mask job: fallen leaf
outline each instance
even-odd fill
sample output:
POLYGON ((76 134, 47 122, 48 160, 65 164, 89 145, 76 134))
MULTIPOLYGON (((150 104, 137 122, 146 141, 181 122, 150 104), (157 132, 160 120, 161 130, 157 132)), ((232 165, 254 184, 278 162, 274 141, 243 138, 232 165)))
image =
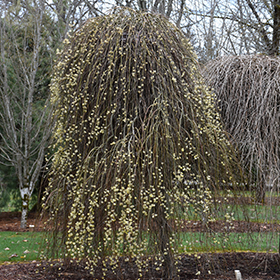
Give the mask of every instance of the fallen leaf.
POLYGON ((26 254, 31 253, 27 250, 26 250, 22 253, 26 254))
POLYGON ((17 254, 13 254, 8 258, 10 259, 15 257, 19 257, 18 256, 17 254))
POLYGON ((5 247, 5 251, 9 251, 11 249, 7 247, 6 249, 5 247))
POLYGON ((23 239, 23 242, 27 242, 29 241, 25 239, 24 241, 23 239))

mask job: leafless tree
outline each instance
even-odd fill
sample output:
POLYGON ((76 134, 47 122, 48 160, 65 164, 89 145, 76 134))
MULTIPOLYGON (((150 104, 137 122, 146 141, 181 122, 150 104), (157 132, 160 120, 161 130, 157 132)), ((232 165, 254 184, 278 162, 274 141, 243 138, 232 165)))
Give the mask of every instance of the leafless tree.
POLYGON ((45 72, 40 69, 42 62, 42 51, 46 43, 42 35, 44 8, 42 1, 25 1, 26 7, 9 5, 8 1, 5 6, 2 2, 1 10, 0 45, 1 51, 0 70, 0 141, 1 159, 3 164, 9 164, 14 166, 18 180, 20 193, 22 200, 22 210, 21 227, 25 228, 29 201, 40 173, 47 145, 51 130, 48 114, 50 109, 42 99, 44 76, 39 77, 39 74, 45 72))
POLYGON ((111 4, 107 4, 102 0, 44 0, 46 6, 51 16, 56 24, 52 27, 53 31, 57 33, 56 38, 61 42, 67 35, 70 29, 75 29, 79 27, 89 18, 101 15, 108 9, 111 7, 111 4))
POLYGON ((189 8, 184 16, 186 22, 189 22, 190 26, 193 30, 197 39, 197 50, 203 62, 209 60, 221 55, 238 55, 245 54, 262 53, 270 55, 279 55, 280 27, 280 0, 236 0, 232 1, 226 0, 213 0, 209 1, 201 0, 196 1, 187 1, 186 6, 189 8))
POLYGON ((180 27, 182 23, 184 18, 184 14, 186 6, 186 0, 117 0, 113 1, 110 1, 99 3, 103 8, 111 8, 114 6, 124 6, 132 8, 136 10, 141 10, 150 11, 154 12, 159 13, 169 18, 175 23, 177 27, 180 27))
POLYGON ((246 0, 238 6, 240 10, 244 4, 248 4, 247 5, 249 12, 253 15, 248 22, 252 30, 254 30, 258 32, 260 39, 263 43, 263 51, 270 55, 279 55, 280 27, 280 0, 274 0, 266 1, 267 0, 256 1, 246 0))

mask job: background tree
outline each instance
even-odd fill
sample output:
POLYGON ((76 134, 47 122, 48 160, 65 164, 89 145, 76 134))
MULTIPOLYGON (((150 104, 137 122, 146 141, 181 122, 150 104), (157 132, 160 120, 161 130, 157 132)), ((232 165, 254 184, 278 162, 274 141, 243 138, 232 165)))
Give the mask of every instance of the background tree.
MULTIPOLYGON (((250 11, 254 16, 254 20, 248 21, 249 25, 251 25, 259 34, 260 39, 263 43, 263 51, 269 55, 279 55, 280 29, 280 1, 278 0, 254 2, 250 0, 245 0, 246 3, 250 11)), ((242 9, 243 3, 239 3, 239 9, 242 9)))
POLYGON ((241 154, 243 165, 246 168, 250 178, 250 188, 256 191, 256 201, 264 203, 265 191, 277 191, 279 187, 280 161, 280 134, 279 119, 280 113, 279 109, 280 67, 280 59, 262 55, 252 55, 250 56, 236 56, 222 57, 207 63, 204 69, 203 74, 207 83, 216 93, 219 106, 221 110, 221 117, 227 130, 236 144, 241 154))
POLYGON ((195 1, 187 1, 186 5, 188 8, 184 14, 184 18, 192 32, 196 38, 196 49, 203 62, 207 61, 221 55, 235 55, 261 53, 272 55, 278 55, 279 51, 279 28, 280 10, 279 1, 273 0, 268 1, 260 0, 234 0, 236 1, 224 0, 223 1, 215 0, 207 1, 201 0, 195 1), (213 50, 209 53, 209 48, 213 50), (214 50, 215 56, 213 57, 214 50))
POLYGON ((238 171, 233 158, 234 154, 221 128, 218 114, 215 108, 213 94, 204 87, 197 65, 196 57, 190 44, 181 32, 162 15, 138 12, 129 9, 116 9, 109 15, 91 19, 68 39, 57 61, 52 83, 52 102, 55 106, 54 116, 55 122, 54 136, 55 142, 53 148, 56 152, 53 159, 50 184, 46 194, 46 209, 51 215, 52 228, 50 242, 51 257, 55 257, 58 251, 63 252, 65 259, 86 260, 88 268, 93 269, 98 265, 102 265, 105 273, 107 260, 116 269, 121 255, 130 260, 134 259, 139 268, 143 268, 144 256, 152 256, 148 260, 156 261, 162 270, 164 279, 176 279, 176 271, 174 257, 180 238, 180 221, 188 218, 188 208, 192 205, 199 215, 210 216, 210 204, 215 203, 215 192, 230 181, 234 189, 237 176, 232 170, 238 171))
MULTIPOLYGON (((51 129, 48 118, 48 112, 51 108, 44 108, 48 101, 50 76, 57 49, 66 37, 71 25, 80 25, 94 10, 92 4, 90 9, 79 1, 50 1, 38 0, 18 1, 14 2, 6 0, 1 2, 0 6, 1 18, 1 62, 1 72, 0 81, 1 103, 0 107, 1 119, 0 129, 1 169, 5 194, 2 198, 1 205, 7 204, 11 196, 19 197, 17 189, 21 189, 21 197, 25 200, 21 226, 25 227, 25 217, 31 195, 36 187, 40 185, 38 181, 51 129), (17 180, 10 180, 16 174, 17 180), (4 167, 10 165, 15 168, 4 167)), ((17 199, 13 203, 17 203, 17 199)))
POLYGON ((34 190, 42 165, 43 160, 45 155, 45 151, 52 128, 49 121, 48 116, 49 107, 45 107, 47 91, 45 78, 50 70, 49 65, 45 63, 47 51, 47 44, 43 29, 44 11, 43 2, 37 2, 25 1, 26 6, 26 10, 21 7, 6 4, 5 9, 1 11, 3 16, 1 19, 1 40, 0 44, 1 50, 0 96, 1 102, 0 106, 1 146, 0 145, 2 163, 12 165, 15 169, 18 181, 20 193, 22 201, 22 209, 21 228, 26 227, 26 217, 30 198, 34 190))
POLYGON ((139 0, 135 1, 129 0, 116 0, 116 1, 112 3, 116 6, 123 6, 132 8, 136 10, 149 11, 159 13, 165 16, 170 19, 175 23, 177 27, 180 27, 182 23, 182 19, 183 19, 186 1, 184 0, 167 0, 169 1, 163 0, 139 0))

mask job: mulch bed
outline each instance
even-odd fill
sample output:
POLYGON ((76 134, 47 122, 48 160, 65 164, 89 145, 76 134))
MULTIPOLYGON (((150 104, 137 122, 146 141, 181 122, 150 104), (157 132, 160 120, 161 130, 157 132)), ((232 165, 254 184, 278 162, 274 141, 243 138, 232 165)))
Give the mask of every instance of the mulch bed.
MULTIPOLYGON (((198 257, 193 255, 183 255, 179 265, 180 272, 179 273, 180 280, 186 279, 213 280, 235 280, 234 270, 240 270, 242 275, 242 280, 262 280, 271 279, 280 280, 280 258, 278 254, 255 253, 243 253, 224 253, 202 254, 198 257), (197 271, 200 271, 200 275, 196 275, 197 271)), ((75 264, 67 265, 58 262, 48 263, 34 262, 14 263, 0 265, 0 280, 20 280, 24 279, 29 280, 33 279, 50 280, 58 279, 65 280, 97 280, 102 279, 102 270, 98 268, 94 276, 93 276, 80 265, 75 264)), ((27 229, 20 229, 20 213, 0 213, 0 231, 41 231, 44 227, 44 221, 40 220, 36 214, 30 213, 28 218, 27 229)), ((119 279, 126 280, 131 280, 138 279, 137 270, 132 263, 122 262, 117 274, 113 274, 110 270, 105 279, 106 280, 115 280, 119 279)), ((235 230, 239 232, 244 232, 248 227, 255 231, 268 231, 272 229, 267 225, 256 223, 247 224, 235 222, 235 230)), ((149 270, 149 274, 143 274, 143 279, 165 280, 161 272, 156 270, 151 263, 149 270)), ((191 231, 198 231, 202 229, 202 224, 196 221, 191 223, 186 223, 186 230, 191 231)), ((211 225, 216 230, 225 225, 216 223, 211 225)), ((278 225, 273 225, 274 230, 278 225)))
MULTIPOLYGON (((212 280, 216 279, 231 280, 235 279, 234 270, 240 270, 243 280, 280 279, 280 259, 278 254, 266 254, 262 253, 258 254, 252 253, 230 253, 201 255, 200 259, 193 255, 183 255, 179 267, 180 270, 179 275, 179 280, 187 279, 212 280), (201 271, 201 275, 196 275, 197 271, 201 271), (211 270, 211 274, 207 273, 211 270)), ((19 263, 0 266, 0 280, 34 279, 51 280, 57 279, 66 280, 97 280, 102 279, 102 272, 97 270, 94 276, 90 275, 88 271, 81 266, 74 264, 67 266, 57 262, 50 264, 35 262, 19 263)), ((133 280, 137 279, 136 269, 129 263, 123 263, 118 271, 117 276, 109 271, 105 280, 116 280, 118 279, 133 280)), ((164 280, 160 272, 157 271, 150 265, 149 275, 143 275, 142 279, 164 280)))

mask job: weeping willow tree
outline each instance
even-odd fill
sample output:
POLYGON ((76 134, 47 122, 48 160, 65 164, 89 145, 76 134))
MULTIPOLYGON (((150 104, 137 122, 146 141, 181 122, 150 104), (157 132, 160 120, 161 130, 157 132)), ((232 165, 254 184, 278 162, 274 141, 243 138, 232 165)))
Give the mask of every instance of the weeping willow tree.
POLYGON ((105 274, 108 264, 117 269, 120 255, 127 261, 133 260, 139 270, 140 278, 149 260, 153 260, 165 279, 176 279, 176 253, 180 245, 179 233, 182 222, 188 219, 187 209, 192 206, 205 222, 212 215, 211 208, 215 203, 215 192, 230 183, 235 184, 233 153, 221 128, 219 117, 214 105, 215 97, 203 84, 197 65, 196 57, 189 42, 176 27, 161 15, 134 11, 130 9, 117 9, 111 14, 90 20, 67 40, 55 67, 52 82, 52 102, 56 108, 54 113, 55 127, 53 135, 55 141, 50 183, 45 196, 45 207, 51 214, 50 224, 52 235, 49 241, 53 255, 60 250, 66 259, 84 260, 92 271, 102 264, 105 274))
POLYGON ((280 59, 263 55, 249 55, 247 56, 236 56, 222 57, 215 60, 211 61, 205 66, 203 75, 208 84, 215 90, 221 111, 221 115, 227 131, 231 134, 233 139, 238 146, 244 166, 248 172, 251 186, 256 186, 252 189, 256 191, 256 200, 263 203, 266 189, 277 191, 279 186, 280 162, 280 77, 280 59))

